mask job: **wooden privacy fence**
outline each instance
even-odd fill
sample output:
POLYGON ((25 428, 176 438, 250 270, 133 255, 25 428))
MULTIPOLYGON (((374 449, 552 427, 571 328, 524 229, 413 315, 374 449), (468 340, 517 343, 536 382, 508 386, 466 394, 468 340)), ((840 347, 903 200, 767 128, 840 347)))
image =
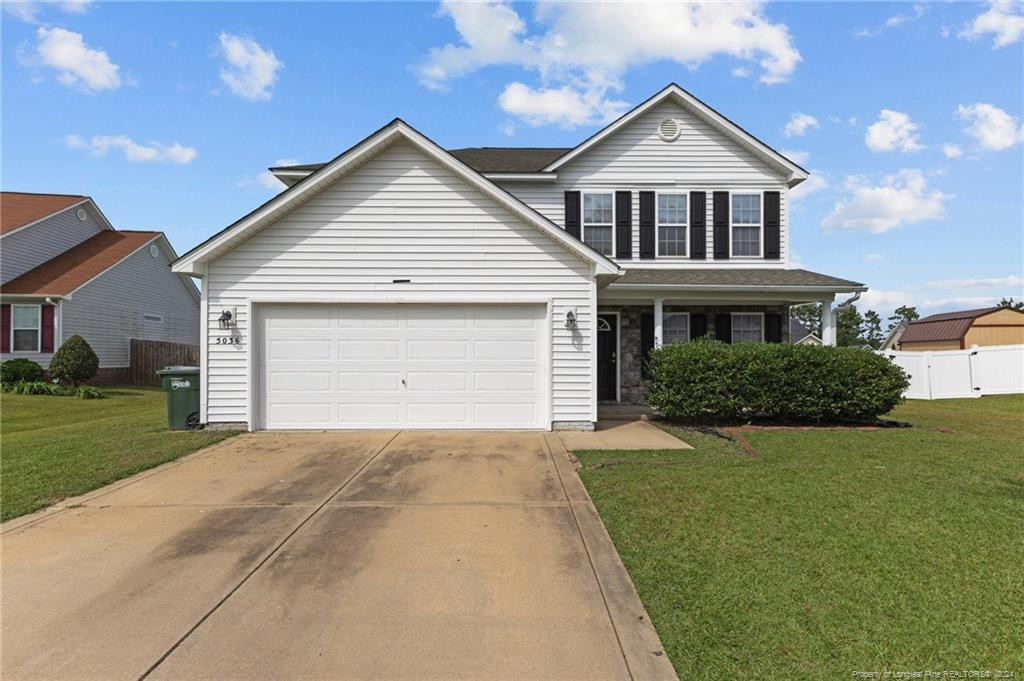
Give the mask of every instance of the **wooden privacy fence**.
POLYGON ((130 372, 129 379, 132 384, 160 384, 159 376, 154 372, 168 366, 182 365, 189 366, 199 366, 199 346, 195 345, 161 341, 130 339, 130 372))

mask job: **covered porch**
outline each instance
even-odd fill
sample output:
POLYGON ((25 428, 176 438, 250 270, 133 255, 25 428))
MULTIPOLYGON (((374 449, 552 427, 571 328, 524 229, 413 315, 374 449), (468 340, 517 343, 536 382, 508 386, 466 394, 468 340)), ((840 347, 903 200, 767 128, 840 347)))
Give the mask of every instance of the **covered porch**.
POLYGON ((862 292, 866 288, 861 284, 801 270, 647 270, 629 270, 617 281, 599 290, 596 353, 598 405, 641 405, 644 401, 645 359, 650 349, 674 342, 686 342, 706 335, 724 342, 789 342, 789 310, 791 306, 809 303, 822 303, 822 340, 825 345, 836 345, 835 306, 837 294, 862 292))

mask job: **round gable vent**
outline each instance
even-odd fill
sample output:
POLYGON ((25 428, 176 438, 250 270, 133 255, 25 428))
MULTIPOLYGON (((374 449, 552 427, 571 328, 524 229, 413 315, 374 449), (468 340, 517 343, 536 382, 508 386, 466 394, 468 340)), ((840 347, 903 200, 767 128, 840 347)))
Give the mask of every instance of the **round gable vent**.
POLYGON ((670 142, 676 140, 680 134, 680 127, 678 121, 674 119, 665 119, 658 125, 658 135, 663 141, 670 142))
POLYGON ((85 208, 79 207, 76 212, 77 218, 81 221, 87 221, 88 214, 85 208))

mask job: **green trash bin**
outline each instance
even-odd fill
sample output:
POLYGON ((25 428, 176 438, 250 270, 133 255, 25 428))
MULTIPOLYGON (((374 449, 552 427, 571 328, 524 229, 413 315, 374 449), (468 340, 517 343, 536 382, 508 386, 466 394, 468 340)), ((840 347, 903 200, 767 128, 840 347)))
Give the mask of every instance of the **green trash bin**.
POLYGON ((168 425, 171 430, 194 430, 200 428, 199 407, 200 368, 187 366, 171 366, 155 372, 161 376, 167 399, 168 425))

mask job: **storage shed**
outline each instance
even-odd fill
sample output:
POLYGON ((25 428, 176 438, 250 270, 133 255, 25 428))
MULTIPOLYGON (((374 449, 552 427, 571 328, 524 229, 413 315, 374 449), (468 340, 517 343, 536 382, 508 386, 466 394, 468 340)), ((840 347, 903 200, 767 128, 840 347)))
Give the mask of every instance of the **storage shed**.
POLYGON ((905 351, 931 351, 965 349, 974 346, 987 346, 1024 344, 1024 311, 1003 307, 987 308, 936 314, 909 323, 899 340, 899 349, 905 351))

